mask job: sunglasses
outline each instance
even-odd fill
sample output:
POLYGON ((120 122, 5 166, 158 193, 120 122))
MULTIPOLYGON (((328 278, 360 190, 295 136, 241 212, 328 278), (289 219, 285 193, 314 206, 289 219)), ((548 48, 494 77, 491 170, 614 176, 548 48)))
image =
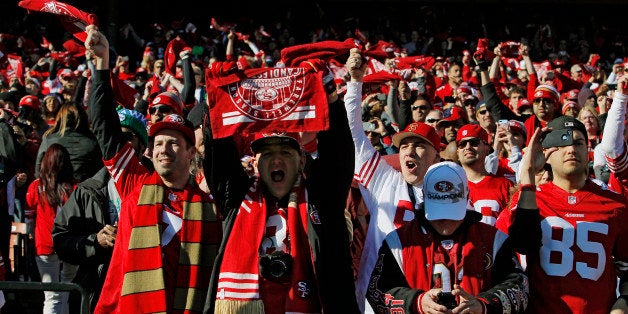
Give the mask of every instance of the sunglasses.
POLYGON ((481 115, 484 115, 488 112, 486 111, 488 110, 484 109, 477 112, 481 115))
POLYGON ((424 105, 419 105, 415 106, 411 106, 411 108, 413 111, 418 109, 423 110, 427 110, 428 108, 428 106, 424 105))
POLYGON ((149 113, 152 114, 156 114, 157 112, 166 114, 172 112, 172 108, 166 105, 158 105, 149 108, 149 113))
POLYGON ((442 120, 440 119, 432 118, 428 118, 427 120, 426 118, 426 122, 431 123, 436 123, 442 120))
POLYGON ((458 148, 463 148, 467 146, 467 144, 469 144, 473 147, 477 147, 480 145, 481 139, 477 138, 471 138, 467 139, 464 139, 459 141, 458 144, 458 148))

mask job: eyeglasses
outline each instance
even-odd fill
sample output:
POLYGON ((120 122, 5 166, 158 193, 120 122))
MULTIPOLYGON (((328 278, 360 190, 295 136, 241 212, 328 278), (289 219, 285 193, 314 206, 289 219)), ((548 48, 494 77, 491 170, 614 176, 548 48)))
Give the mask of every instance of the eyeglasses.
POLYGON ((475 102, 473 101, 465 101, 464 104, 464 106, 475 106, 475 102))
POLYGON ((468 139, 464 139, 459 141, 457 145, 459 149, 460 148, 463 148, 467 146, 467 144, 469 144, 473 147, 477 147, 480 145, 481 139, 477 138, 470 138, 468 139))
POLYGON ((481 115, 483 115, 487 114, 488 111, 485 109, 483 109, 477 112, 481 115))
POLYGON ((166 105, 158 105, 149 108, 149 112, 150 114, 163 113, 165 114, 170 113, 172 112, 172 108, 166 105))
POLYGON ((442 120, 440 119, 433 118, 429 118, 425 120, 427 121, 425 122, 432 123, 437 123, 442 120))
POLYGON ((428 106, 424 105, 418 105, 414 106, 415 105, 411 106, 411 108, 413 111, 418 109, 423 110, 427 110, 428 108, 428 106))

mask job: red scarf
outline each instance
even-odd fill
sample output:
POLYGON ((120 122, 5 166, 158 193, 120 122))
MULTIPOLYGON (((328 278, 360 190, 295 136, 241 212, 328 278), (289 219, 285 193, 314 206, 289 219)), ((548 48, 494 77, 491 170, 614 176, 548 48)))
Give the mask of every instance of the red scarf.
POLYGON ((216 242, 220 235, 220 224, 210 198, 195 185, 193 187, 187 186, 183 194, 183 210, 182 225, 180 231, 180 247, 178 263, 174 274, 164 274, 161 242, 163 205, 167 197, 166 188, 158 175, 154 174, 146 178, 139 196, 136 209, 132 214, 132 226, 128 244, 128 250, 123 261, 124 275, 118 309, 120 313, 147 313, 160 312, 167 313, 193 313, 202 311, 203 303, 198 301, 205 298, 212 266, 216 252, 216 242), (165 287, 164 275, 177 277, 175 287, 165 287))
MULTIPOLYGON (((261 191, 261 186, 258 179, 250 189, 240 207, 226 246, 223 260, 221 265, 216 300, 215 313, 248 313, 281 312, 312 313, 321 311, 319 303, 318 290, 315 279, 307 233, 308 228, 307 209, 307 192, 296 183, 290 194, 290 198, 288 206, 288 232, 290 240, 290 253, 293 259, 293 266, 289 289, 285 299, 285 304, 275 304, 271 301, 261 299, 259 264, 259 249, 266 226, 266 200, 261 191)), ((262 294, 270 294, 275 291, 266 291, 262 294)))

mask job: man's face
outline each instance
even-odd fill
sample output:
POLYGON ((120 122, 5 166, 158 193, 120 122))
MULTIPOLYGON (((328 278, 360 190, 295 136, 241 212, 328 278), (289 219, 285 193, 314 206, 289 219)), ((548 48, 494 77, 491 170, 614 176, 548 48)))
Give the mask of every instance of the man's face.
POLYGON ((461 120, 457 120, 455 121, 451 121, 441 122, 440 126, 442 131, 443 131, 443 135, 447 143, 454 141, 455 141, 457 134, 458 130, 463 124, 461 120))
POLYGON ((182 176, 189 177, 189 169, 196 152, 195 147, 187 142, 183 134, 177 130, 165 129, 160 131, 154 138, 152 153, 152 161, 156 171, 164 181, 174 182, 182 176))
POLYGON ((518 104, 519 100, 523 99, 524 97, 521 93, 517 92, 510 92, 509 103, 511 107, 512 108, 516 108, 518 104))
POLYGON ((460 140, 457 144, 457 149, 458 159, 461 165, 466 166, 473 166, 478 164, 484 165, 485 158, 488 154, 490 147, 479 138, 475 137, 467 137, 460 140))
POLYGON ((365 131, 365 133, 367 137, 370 141, 373 146, 376 146, 381 144, 380 139, 381 141, 381 137, 380 133, 373 131, 365 131))
POLYGON ((554 178, 569 179, 574 179, 579 180, 581 176, 586 176, 588 167, 588 151, 586 138, 584 134, 577 130, 573 130, 573 145, 562 147, 558 147, 557 151, 550 154, 548 158, 548 162, 552 169, 554 178))
POLYGON ((25 84, 25 88, 26 92, 30 95, 38 95, 39 91, 40 91, 40 87, 32 81, 28 80, 25 84))
POLYGON ((538 98, 533 101, 532 105, 534 114, 541 120, 548 122, 552 120, 554 115, 555 105, 553 101, 549 99, 545 98, 538 98))
POLYGON ((399 155, 401 171, 405 181, 412 185, 416 185, 421 183, 429 166, 439 161, 440 157, 436 149, 429 143, 422 138, 413 136, 404 139, 400 142, 399 155))
POLYGON ((259 175, 261 180, 273 196, 280 199, 289 193, 305 163, 305 157, 298 151, 288 145, 276 144, 263 146, 256 155, 255 162, 255 166, 259 175))
POLYGON ((487 108, 483 106, 481 107, 480 107, 476 114, 476 119, 478 120, 479 124, 483 129, 487 130, 487 132, 492 133, 495 131, 496 127, 496 123, 494 119, 490 114, 490 112, 486 109, 487 108))
POLYGON ((411 106, 412 112, 412 118, 414 122, 424 122, 426 118, 427 114, 430 110, 431 109, 428 102, 426 100, 420 99, 414 102, 411 106))
POLYGON ((451 82, 456 86, 462 83, 462 71, 460 66, 458 65, 453 65, 449 68, 448 72, 448 76, 450 81, 451 82))
POLYGON ((174 113, 171 107, 167 106, 167 105, 158 104, 148 108, 149 111, 151 124, 152 123, 162 121, 165 116, 174 113))
POLYGON ((427 115, 425 121, 425 123, 433 127, 439 134, 439 129, 437 125, 438 123, 443 117, 442 111, 438 110, 431 110, 427 115))

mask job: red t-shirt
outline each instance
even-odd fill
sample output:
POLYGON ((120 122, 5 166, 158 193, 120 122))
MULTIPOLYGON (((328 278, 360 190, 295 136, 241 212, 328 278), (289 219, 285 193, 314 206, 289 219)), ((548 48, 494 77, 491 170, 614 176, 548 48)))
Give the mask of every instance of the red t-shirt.
POLYGON ((476 211, 481 213, 483 217, 482 222, 490 225, 494 225, 497 218, 502 209, 507 208, 509 201, 509 190, 515 183, 504 177, 499 177, 492 175, 488 175, 476 183, 470 181, 468 182, 469 192, 469 199, 470 203, 476 211))
MULTIPOLYGON (((526 256, 530 287, 530 302, 527 309, 529 313, 608 313, 616 298, 617 274, 614 263, 619 262, 628 262, 628 237, 626 200, 623 196, 603 188, 588 180, 585 186, 575 193, 569 193, 556 186, 552 182, 539 186, 536 196, 541 218, 542 246, 538 252, 532 252, 526 256)), ((499 229, 506 232, 516 209, 517 193, 510 209, 503 211, 496 224, 499 229)))

